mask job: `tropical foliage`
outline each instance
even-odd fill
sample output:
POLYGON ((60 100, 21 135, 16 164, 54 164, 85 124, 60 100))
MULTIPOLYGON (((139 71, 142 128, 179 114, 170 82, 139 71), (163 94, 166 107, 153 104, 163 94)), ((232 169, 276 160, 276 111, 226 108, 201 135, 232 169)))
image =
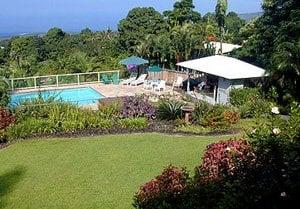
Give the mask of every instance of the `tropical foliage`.
POLYGON ((236 52, 237 57, 265 68, 269 71, 270 77, 265 87, 268 89, 275 87, 278 95, 278 101, 283 104, 288 105, 294 100, 299 100, 300 96, 299 91, 300 65, 299 58, 300 46, 300 5, 298 0, 289 0, 285 1, 277 0, 265 0, 263 3, 263 8, 264 12, 262 16, 248 25, 248 35, 248 39, 244 45, 244 47, 236 52))
POLYGON ((290 118, 287 120, 281 118, 277 107, 269 108, 265 116, 268 119, 263 122, 258 122, 248 134, 247 139, 234 139, 222 141, 208 145, 201 162, 196 168, 196 174, 192 177, 183 169, 177 168, 173 166, 167 168, 158 177, 143 185, 134 197, 134 206, 139 209, 156 208, 160 208, 169 209, 173 208, 188 209, 192 208, 203 209, 236 209, 240 208, 255 209, 269 208, 274 209, 297 208, 297 202, 299 187, 299 173, 300 169, 299 160, 299 149, 300 105, 294 104, 291 111, 290 118))

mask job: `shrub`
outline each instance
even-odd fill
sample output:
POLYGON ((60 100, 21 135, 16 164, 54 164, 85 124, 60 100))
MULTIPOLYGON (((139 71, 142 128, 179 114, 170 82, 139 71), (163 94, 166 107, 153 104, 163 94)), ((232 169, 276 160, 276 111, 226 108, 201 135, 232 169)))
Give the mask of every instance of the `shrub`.
POLYGON ((240 119, 240 114, 235 110, 229 107, 221 105, 211 105, 205 102, 197 102, 194 114, 194 119, 201 125, 216 131, 221 130, 225 130, 229 128, 232 124, 236 124, 240 119))
POLYGON ((98 108, 99 116, 103 118, 110 119, 118 117, 121 113, 121 103, 122 103, 120 99, 111 99, 109 100, 107 99, 103 101, 101 100, 99 103, 98 108))
POLYGON ((230 123, 228 120, 226 120, 223 114, 225 112, 226 108, 225 106, 221 105, 215 105, 210 107, 202 119, 198 119, 200 120, 199 122, 202 126, 211 128, 211 129, 216 131, 221 130, 225 130, 229 128, 231 124, 230 123))
POLYGON ((231 105, 232 105, 239 108, 241 113, 241 117, 244 118, 253 118, 261 115, 267 113, 268 110, 270 106, 270 104, 267 100, 263 99, 263 98, 259 90, 260 89, 252 88, 244 88, 242 89, 235 89, 231 90, 230 95, 230 101, 231 105))
POLYGON ((248 141, 244 140, 229 140, 227 141, 222 141, 209 145, 206 150, 203 159, 203 163, 197 170, 198 177, 202 180, 221 180, 225 176, 234 175, 237 165, 242 161, 251 159, 252 161, 255 155, 254 154, 251 146, 248 141))
POLYGON ((129 129, 136 130, 147 128, 148 124, 148 122, 147 118, 127 118, 123 119, 120 119, 118 123, 119 123, 120 127, 123 128, 129 129))
POLYGON ((181 108, 183 107, 183 103, 173 100, 162 100, 159 104, 159 105, 157 109, 157 116, 162 120, 175 120, 181 117, 182 112, 181 108))
POLYGON ((0 130, 3 129, 7 128, 9 126, 13 123, 15 122, 15 118, 13 114, 12 114, 8 111, 5 109, 1 107, 0 108, 0 130))
POLYGON ((122 117, 124 118, 141 117, 145 117, 149 119, 153 118, 155 115, 155 109, 150 103, 147 99, 142 96, 138 96, 134 97, 126 97, 123 102, 123 106, 121 112, 122 117))
POLYGON ((1 107, 0 108, 0 144, 3 143, 7 142, 6 131, 7 128, 12 125, 15 121, 15 117, 10 112, 5 109, 1 107))
POLYGON ((198 101, 200 102, 196 103, 195 108, 194 115, 193 113, 194 118, 196 121, 200 121, 206 116, 208 111, 212 108, 212 104, 211 106, 209 103, 202 101, 198 101))
POLYGON ((224 119, 230 123, 230 124, 234 124, 238 123, 240 119, 240 115, 237 111, 229 110, 225 110, 223 113, 223 115, 224 119))
POLYGON ((143 209, 162 208, 180 208, 180 200, 177 198, 184 193, 188 185, 189 180, 189 176, 186 170, 172 166, 168 166, 161 174, 154 179, 142 186, 139 191, 135 196, 134 200, 134 204, 135 208, 143 209))
POLYGON ((260 89, 254 88, 244 88, 240 89, 234 89, 230 91, 230 103, 231 105, 239 107, 242 106, 249 101, 256 101, 262 98, 261 94, 259 90, 260 89))

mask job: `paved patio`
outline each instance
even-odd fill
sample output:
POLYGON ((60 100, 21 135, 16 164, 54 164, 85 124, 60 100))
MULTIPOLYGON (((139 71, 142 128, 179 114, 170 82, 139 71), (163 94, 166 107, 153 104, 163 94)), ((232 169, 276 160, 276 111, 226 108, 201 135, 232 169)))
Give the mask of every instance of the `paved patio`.
MULTIPOLYGON (((147 90, 143 88, 143 85, 135 86, 125 85, 121 84, 117 85, 112 84, 94 83, 92 84, 75 85, 71 85, 56 87, 51 87, 35 89, 27 89, 17 90, 13 92, 15 93, 19 93, 32 92, 44 90, 50 90, 67 89, 71 88, 90 87, 92 88, 102 95, 107 98, 122 97, 140 95, 148 95, 150 99, 152 98, 157 100, 157 96, 166 95, 180 96, 180 93, 173 91, 171 86, 166 86, 166 90, 160 92, 152 90, 147 90)), ((86 108, 96 109, 98 108, 98 104, 91 104, 93 105, 89 105, 83 106, 86 108)))
POLYGON ((165 91, 161 91, 161 92, 151 90, 147 90, 143 88, 143 85, 136 86, 124 85, 120 84, 118 85, 110 84, 104 85, 106 84, 94 84, 89 86, 91 86, 91 87, 100 93, 104 96, 108 98, 115 97, 119 97, 132 96, 144 94, 148 95, 153 94, 161 95, 165 94, 169 94, 173 92, 171 87, 169 86, 167 86, 165 91))

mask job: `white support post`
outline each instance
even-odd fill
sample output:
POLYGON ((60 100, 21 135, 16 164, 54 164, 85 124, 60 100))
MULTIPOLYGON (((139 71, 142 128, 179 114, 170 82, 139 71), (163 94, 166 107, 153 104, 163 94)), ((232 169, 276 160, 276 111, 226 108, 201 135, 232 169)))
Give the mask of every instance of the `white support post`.
POLYGON ((80 76, 81 75, 77 74, 77 81, 78 87, 80 84, 80 76))
POLYGON ((14 90, 14 79, 11 79, 11 89, 14 90))
POLYGON ((34 87, 36 90, 37 86, 37 79, 38 78, 34 77, 34 87))
POLYGON ((100 72, 98 72, 98 83, 100 83, 100 72))
POLYGON ((58 87, 59 86, 59 82, 58 75, 56 75, 56 86, 58 87))

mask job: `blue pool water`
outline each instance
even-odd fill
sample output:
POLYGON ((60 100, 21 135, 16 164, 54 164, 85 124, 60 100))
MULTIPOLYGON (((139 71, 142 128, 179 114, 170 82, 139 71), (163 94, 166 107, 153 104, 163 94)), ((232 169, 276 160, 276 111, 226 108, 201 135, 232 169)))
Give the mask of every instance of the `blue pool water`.
POLYGON ((52 97, 56 100, 61 100, 65 102, 69 102, 75 104, 77 104, 81 106, 94 104, 98 102, 101 98, 104 98, 104 96, 100 94, 96 91, 93 89, 89 87, 86 87, 82 88, 63 89, 59 90, 49 90, 37 92, 24 93, 20 93, 12 94, 11 97, 11 105, 16 106, 21 103, 25 101, 31 100, 36 98, 40 95, 44 98, 46 99, 50 97, 52 97))

